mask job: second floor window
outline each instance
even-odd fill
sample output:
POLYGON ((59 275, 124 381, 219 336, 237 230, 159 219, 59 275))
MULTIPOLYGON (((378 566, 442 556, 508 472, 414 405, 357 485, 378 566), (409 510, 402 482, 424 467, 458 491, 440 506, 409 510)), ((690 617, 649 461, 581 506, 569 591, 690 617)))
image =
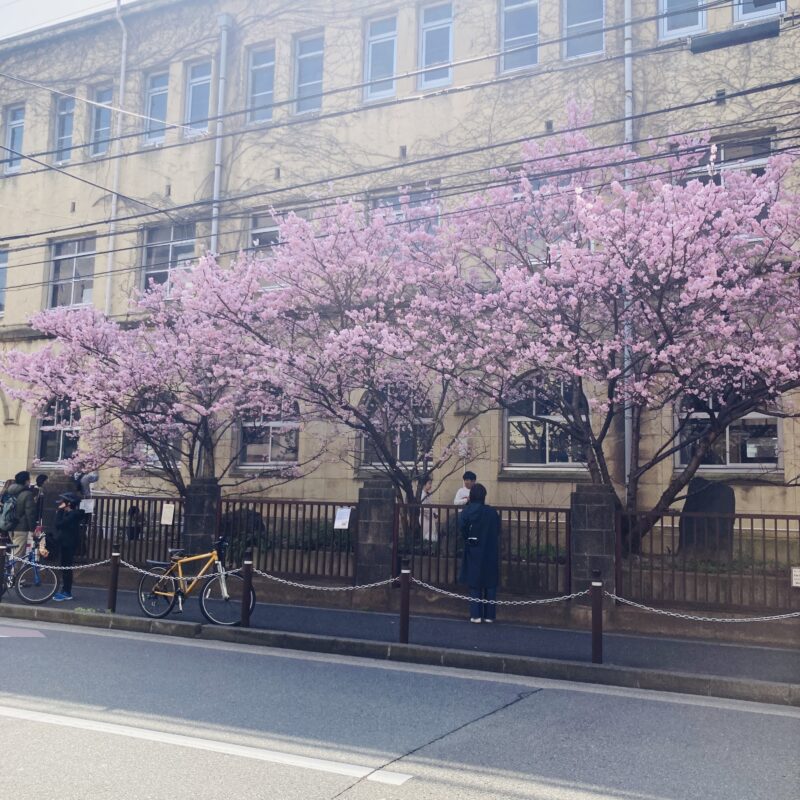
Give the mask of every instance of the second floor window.
POLYGON ((8 108, 6 116, 6 146, 11 152, 6 152, 5 171, 8 173, 14 172, 20 169, 22 160, 20 153, 22 153, 24 134, 25 110, 24 105, 18 105, 8 108))
POLYGON ((763 175, 767 161, 771 152, 771 137, 767 135, 758 135, 750 136, 742 135, 713 143, 715 151, 712 165, 710 154, 703 159, 701 165, 695 171, 699 180, 704 183, 712 182, 718 185, 724 185, 724 174, 732 170, 745 171, 758 176, 763 175))
POLYGON ((111 105, 113 93, 113 89, 109 87, 95 90, 94 102, 99 104, 92 107, 92 124, 90 153, 94 156, 103 155, 108 151, 111 128, 111 105))
POLYGON ((56 109, 56 125, 55 136, 56 162, 61 163, 67 162, 71 159, 73 138, 75 100, 70 97, 60 97, 57 102, 56 109))
POLYGON ((418 82, 419 88, 427 88, 449 84, 452 79, 452 70, 451 66, 453 46, 453 16, 451 2, 423 7, 421 11, 419 53, 420 57, 420 67, 426 70, 419 75, 418 82), (432 69, 426 68, 443 65, 432 69))
POLYGON ((156 284, 168 283, 173 272, 188 267, 195 258, 195 223, 185 223, 159 226, 147 230, 145 237, 145 250, 144 283, 146 288, 152 282, 156 284))
POLYGON ((192 133, 205 133, 208 129, 211 88, 211 62, 206 62, 190 65, 187 78, 185 122, 192 133))
POLYGON ((275 51, 273 47, 251 50, 250 57, 249 98, 249 122, 267 121, 272 119, 274 96, 275 51))
POLYGON ((660 0, 660 38, 667 38, 679 36, 684 36, 705 30, 705 6, 703 0, 660 0))
POLYGON ((538 0, 502 0, 502 27, 503 47, 502 66, 503 72, 522 68, 536 64, 538 59, 537 45, 538 41, 538 0))
POLYGON ((603 52, 604 46, 604 35, 603 31, 604 17, 604 0, 564 0, 564 27, 566 39, 565 46, 565 57, 570 58, 579 57, 603 52))
POLYGON ((779 14, 785 11, 785 4, 784 0, 780 0, 776 2, 766 2, 763 0, 740 0, 734 3, 734 17, 737 22, 747 21, 751 19, 779 14))
POLYGON ((167 115, 168 85, 169 78, 167 73, 162 73, 149 76, 147 82, 146 111, 147 119, 145 125, 145 138, 148 143, 156 144, 164 141, 166 128, 165 124, 167 115))
POLYGON ((374 99, 392 96, 395 92, 395 85, 394 76, 396 68, 397 22, 396 16, 370 21, 367 30, 366 61, 366 79, 369 83, 365 88, 365 99, 374 99))
POLYGON ((37 456, 41 463, 48 464, 57 464, 72 457, 77 452, 79 431, 80 413, 67 399, 56 399, 49 405, 40 421, 37 456))
POLYGON ((90 304, 92 300, 93 279, 95 252, 95 238, 83 239, 53 243, 52 258, 52 278, 49 307, 72 306, 90 304))
POLYGON ((7 280, 8 254, 6 250, 0 250, 0 317, 4 316, 5 306, 5 299, 7 280))
POLYGON ((322 106, 323 76, 323 58, 324 40, 322 34, 298 39, 296 43, 295 82, 296 112, 301 113, 319 110, 322 106))
POLYGON ((251 219, 251 229, 250 233, 251 247, 255 253, 268 254, 271 249, 279 243, 279 223, 271 213, 255 214, 251 219))

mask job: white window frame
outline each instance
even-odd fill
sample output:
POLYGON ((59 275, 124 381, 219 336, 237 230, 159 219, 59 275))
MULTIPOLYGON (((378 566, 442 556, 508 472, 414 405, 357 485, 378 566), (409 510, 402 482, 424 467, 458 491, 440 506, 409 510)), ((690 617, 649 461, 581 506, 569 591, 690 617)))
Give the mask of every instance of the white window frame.
POLYGON ((725 145, 740 145, 750 142, 767 139, 770 143, 770 155, 772 151, 772 135, 755 133, 751 135, 744 133, 739 136, 727 138, 721 141, 709 143, 709 147, 713 145, 717 146, 717 157, 714 163, 713 172, 709 173, 707 165, 697 167, 692 170, 691 176, 701 178, 719 174, 721 183, 724 187, 725 174, 734 171, 751 171, 764 168, 768 162, 769 154, 746 159, 738 159, 727 161, 725 157, 725 145))
MULTIPOLYGON (((538 65, 539 29, 539 0, 500 0, 500 21, 501 43, 500 72, 507 73, 531 68, 538 65), (508 38, 506 28, 506 16, 508 11, 534 7, 536 13, 537 25, 536 42, 532 45, 525 45, 513 40, 523 40, 531 37, 527 35, 508 38), (513 50, 519 47, 530 47, 534 49, 534 59, 532 63, 514 67, 506 67, 506 50, 513 50), (507 6, 510 1, 516 4, 510 10, 507 6)), ((512 56, 517 54, 511 52, 512 56)))
POLYGON ((80 302, 75 302, 75 288, 77 284, 87 280, 83 278, 76 278, 77 261, 90 257, 92 261, 92 274, 90 296, 94 287, 94 261, 96 254, 96 237, 91 236, 75 239, 51 242, 51 277, 48 287, 48 308, 62 308, 86 307, 92 305, 92 299, 80 302), (54 292, 57 286, 70 285, 70 303, 59 305, 54 304, 54 292), (72 274, 69 280, 63 279, 59 280, 55 279, 57 263, 72 261, 72 274), (74 246, 74 250, 66 253, 57 254, 58 248, 68 245, 74 246), (80 245, 91 242, 91 249, 80 251, 80 245))
POLYGON ((266 123, 272 121, 274 104, 275 84, 276 49, 274 44, 266 44, 250 48, 248 55, 248 122, 254 124, 266 123), (272 91, 260 93, 259 98, 269 95, 271 99, 269 103, 261 103, 254 93, 255 79, 255 73, 262 70, 266 71, 271 70, 272 74, 272 91), (266 60, 264 64, 254 65, 255 57, 260 54, 271 54, 271 60, 266 60), (256 118, 256 110, 266 115, 262 118, 256 118))
POLYGON ((659 14, 662 15, 659 20, 659 39, 666 40, 680 38, 705 32, 707 24, 705 0, 696 0, 697 4, 696 12, 698 21, 696 25, 688 26, 672 30, 668 30, 668 24, 671 17, 681 13, 691 12, 692 9, 681 10, 679 13, 676 9, 671 12, 669 8, 669 0, 659 0, 659 14))
POLYGON ((396 95, 397 52, 398 36, 397 15, 393 14, 366 20, 365 30, 365 71, 364 80, 367 84, 364 88, 364 97, 366 101, 382 99, 392 97, 396 95), (373 45, 382 44, 389 41, 393 42, 393 53, 391 87, 383 90, 374 90, 374 83, 385 83, 391 79, 383 78, 372 81, 373 45), (394 30, 389 33, 371 35, 371 25, 391 19, 394 23, 394 30))
POLYGON ((753 20, 777 16, 786 12, 786 4, 785 0, 780 0, 775 7, 769 8, 756 8, 751 12, 745 13, 743 3, 737 0, 734 4, 734 23, 746 23, 753 20))
MULTIPOLYGON (((7 108, 5 118, 6 124, 5 141, 6 147, 19 153, 23 153, 24 141, 25 115, 25 103, 12 104, 7 108), (17 131, 21 131, 18 147, 14 147, 14 139, 17 131), (20 119, 16 120, 12 120, 12 115, 19 110, 23 111, 20 119)), ((12 153, 7 153, 4 168, 5 174, 13 174, 20 171, 23 159, 21 155, 15 155, 12 153)))
POLYGON ((418 76, 417 87, 421 90, 451 85, 453 78, 453 69, 452 65, 454 50, 454 12, 452 0, 449 2, 438 2, 425 4, 419 8, 419 39, 418 44, 419 52, 418 67, 421 71, 418 76), (426 45, 426 33, 430 31, 445 27, 449 28, 449 56, 448 61, 430 65, 425 65, 426 45), (426 24, 424 20, 426 11, 441 6, 450 6, 450 16, 445 20, 440 20, 426 24), (426 79, 426 72, 444 69, 446 64, 447 76, 442 78, 426 79))
POLYGON ((36 455, 41 460, 42 448, 42 433, 59 432, 58 447, 58 461, 39 461, 40 466, 56 466, 64 461, 64 440, 72 433, 76 433, 75 442, 75 451, 78 447, 80 427, 80 412, 73 409, 70 402, 58 397, 48 407, 47 411, 53 409, 52 419, 54 424, 50 425, 43 424, 50 416, 43 416, 40 420, 38 430, 36 455), (68 417, 64 418, 67 424, 59 423, 60 415, 59 410, 65 403, 69 403, 68 417))
MULTIPOLYGON (((567 8, 571 0, 563 0, 562 12, 564 43, 563 52, 565 61, 599 55, 605 53, 605 31, 603 30, 605 26, 606 6, 605 0, 600 0, 601 4, 601 17, 599 18, 600 24, 602 41, 600 49, 572 55, 569 54, 568 50, 570 42, 570 38, 569 28, 567 24, 567 8)), ((586 0, 575 0, 579 2, 583 2, 586 0)), ((597 18, 591 21, 596 22, 597 18)))
POLYGON ((146 115, 144 137, 147 144, 157 145, 163 143, 165 139, 167 124, 166 120, 169 95, 169 75, 167 71, 150 73, 146 79, 145 113, 146 115), (165 100, 165 107, 164 120, 157 120, 153 115, 153 102, 156 97, 164 94, 165 100), (154 82, 162 77, 166 80, 163 86, 153 86, 154 82), (157 127, 156 123, 160 123, 162 127, 157 127))
POLYGON ((55 163, 61 165, 71 161, 74 144, 75 126, 75 101, 72 97, 61 96, 56 99, 55 124, 55 163), (62 124, 65 125, 68 118, 70 122, 70 135, 62 134, 62 124), (68 145, 63 144, 68 141, 68 145))
POLYGON ((296 466, 299 462, 300 444, 299 437, 300 423, 291 419, 261 417, 252 421, 243 421, 240 425, 240 431, 239 452, 237 460, 237 467, 242 470, 257 470, 262 471, 292 466, 296 466), (268 437, 266 444, 268 448, 268 461, 254 462, 245 460, 244 445, 244 432, 245 428, 256 428, 264 430, 268 437), (274 437, 295 430, 295 456, 293 460, 283 461, 273 460, 272 455, 274 437))
POLYGON ((269 212, 258 212, 251 215, 250 226, 250 241, 249 248, 254 252, 268 254, 279 242, 279 223, 275 216, 269 212), (264 242, 259 241, 262 236, 270 241, 264 242), (269 224, 263 224, 261 220, 269 220, 269 224))
POLYGON ((168 226, 164 225, 150 226, 144 230, 143 261, 143 289, 148 290, 151 275, 167 273, 166 280, 157 286, 170 283, 174 273, 188 268, 190 263, 196 259, 197 230, 194 222, 183 222, 181 223, 170 223, 170 236, 169 240, 148 241, 148 237, 151 232, 168 226), (148 254, 151 248, 169 247, 169 255, 166 262, 160 261, 148 266, 148 254), (187 261, 177 262, 174 251, 177 247, 189 244, 191 241, 193 248, 193 256, 187 261), (191 224, 194 228, 194 236, 190 238, 175 239, 176 227, 183 227, 191 224))
POLYGON ((324 85, 324 61, 325 43, 324 32, 311 33, 296 37, 294 45, 294 94, 295 98, 294 107, 295 115, 312 114, 319 113, 322 108, 324 85), (319 90, 310 98, 300 98, 300 66, 303 59, 320 58, 320 81, 313 81, 302 85, 310 86, 319 85, 319 90), (301 44, 319 39, 321 48, 310 53, 300 55, 301 44), (301 109, 300 104, 304 99, 311 100, 316 104, 311 108, 301 109))
POLYGON ((0 248, 0 319, 3 318, 5 311, 5 302, 7 285, 8 265, 8 250, 4 248, 0 248))
POLYGON ((188 64, 186 70, 186 92, 185 97, 184 136, 198 136, 207 133, 209 129, 209 120, 211 109, 213 64, 210 59, 188 64), (205 112, 205 116, 193 121, 192 116, 192 104, 194 92, 203 87, 207 87, 208 99, 205 112), (195 70, 208 67, 208 74, 197 77, 192 77, 195 70))
POLYGON ((93 99, 96 105, 91 106, 90 156, 95 157, 104 155, 108 152, 112 128, 112 113, 111 108, 113 101, 113 86, 103 86, 95 89, 93 93, 93 99), (108 113, 108 125, 98 125, 104 113, 108 113), (100 100, 101 93, 109 93, 108 101, 100 100))

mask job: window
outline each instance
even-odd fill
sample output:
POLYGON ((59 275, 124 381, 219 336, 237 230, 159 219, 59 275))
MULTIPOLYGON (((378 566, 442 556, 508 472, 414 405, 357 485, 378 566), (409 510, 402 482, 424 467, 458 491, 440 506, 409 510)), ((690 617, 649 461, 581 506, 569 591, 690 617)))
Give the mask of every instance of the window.
MULTIPOLYGON (((433 410, 428 403, 408 400, 406 391, 400 386, 394 385, 382 392, 368 395, 363 402, 377 430, 385 433, 384 446, 398 463, 415 464, 423 460, 430 449, 434 427, 433 410)), ((360 435, 361 464, 365 466, 379 466, 385 464, 377 441, 365 433, 360 435)))
POLYGON ((279 243, 279 223, 271 213, 253 215, 251 222, 251 229, 250 233, 251 247, 255 252, 263 254, 269 253, 273 247, 279 243))
MULTIPOLYGON (((579 467, 587 462, 586 448, 574 440, 563 427, 564 419, 556 403, 546 394, 532 387, 526 397, 509 405, 505 412, 505 466, 511 468, 524 468, 544 466, 579 467)), ((571 387, 564 383, 559 389, 566 403, 570 402, 571 387)))
POLYGON ((502 32, 503 42, 502 71, 509 71, 535 65, 538 60, 538 0, 502 0, 502 32))
POLYGON ((152 282, 160 285, 168 282, 173 272, 188 267, 195 256, 195 223, 190 223, 158 226, 147 230, 145 236, 145 249, 144 282, 146 288, 152 282))
POLYGON ((66 163, 71 159, 74 121, 74 110, 75 102, 73 98, 69 97, 61 97, 57 100, 56 109, 56 163, 66 163))
POLYGON ((248 118, 251 123, 272 120, 274 94, 275 51, 273 47, 250 51, 249 90, 249 111, 248 118))
POLYGON ((22 158, 18 154, 22 153, 24 135, 25 105, 11 106, 7 111, 6 116, 6 147, 13 152, 7 153, 7 158, 5 162, 5 172, 10 173, 18 171, 21 166, 22 158))
POLYGON ((0 250, 0 317, 4 316, 5 306, 5 299, 7 280, 8 254, 6 250, 0 250))
POLYGON ((196 134, 204 133, 208 130, 211 84, 211 62, 204 62, 189 66, 187 78, 185 122, 191 133, 196 134))
POLYGON ((660 35, 662 39, 693 34, 702 32, 706 29, 705 6, 704 0, 660 0, 660 12, 662 16, 659 22, 660 35))
POLYGON ((711 153, 705 156, 697 170, 697 177, 701 182, 706 183, 712 182, 718 185, 724 185, 724 173, 733 170, 744 170, 756 175, 762 175, 771 150, 771 137, 767 135, 755 135, 751 137, 743 136, 724 140, 712 144, 714 160, 711 164, 711 153))
POLYGON ((102 88, 95 91, 94 96, 94 102, 101 105, 93 106, 92 115, 92 124, 90 153, 93 157, 105 154, 108 150, 109 140, 111 133, 111 110, 110 105, 112 101, 113 92, 112 88, 102 88))
POLYGON ((396 70, 397 23, 395 16, 368 22, 367 31, 365 74, 369 85, 365 87, 365 99, 371 99, 388 97, 395 95, 395 84, 394 77, 396 70))
POLYGON ((77 450, 79 429, 80 413, 67 399, 56 399, 46 409, 40 423, 37 455, 40 462, 46 464, 57 464, 74 456, 77 450))
POLYGON ((604 46, 603 26, 604 22, 604 0, 565 0, 565 58, 580 57, 603 52, 604 46))
POLYGON ((323 57, 324 39, 322 35, 297 39, 296 46, 295 83, 296 113, 304 113, 318 110, 322 107, 323 73, 323 57))
POLYGON ((445 3, 421 8, 420 43, 419 47, 421 68, 433 67, 440 64, 445 65, 434 69, 427 69, 419 75, 418 84, 419 88, 427 88, 449 84, 452 78, 452 71, 451 67, 453 43, 453 28, 452 3, 445 3))
POLYGON ((54 243, 52 247, 52 278, 50 300, 50 307, 73 306, 90 304, 92 300, 93 277, 95 253, 95 238, 67 241, 54 243))
POLYGON ((147 117, 145 131, 145 138, 148 143, 162 143, 165 137, 168 94, 168 84, 169 78, 167 72, 149 76, 147 83, 146 112, 147 117))
POLYGON ((410 226, 416 228, 423 228, 429 232, 433 231, 439 223, 438 213, 437 194, 436 190, 426 187, 410 189, 402 193, 382 195, 372 198, 371 205, 372 210, 383 209, 390 213, 393 223, 409 222, 410 226), (435 206, 435 211, 431 210, 430 206, 435 206))
POLYGON ((299 407, 295 404, 292 409, 287 409, 287 413, 268 417, 261 417, 255 420, 243 422, 241 426, 241 439, 239 457, 239 466, 243 468, 262 468, 272 466, 283 466, 297 464, 299 457, 299 407))
POLYGON ((734 18, 736 22, 742 22, 761 17, 773 16, 785 12, 785 2, 781 0, 777 2, 765 2, 765 0, 738 0, 734 4, 734 18))

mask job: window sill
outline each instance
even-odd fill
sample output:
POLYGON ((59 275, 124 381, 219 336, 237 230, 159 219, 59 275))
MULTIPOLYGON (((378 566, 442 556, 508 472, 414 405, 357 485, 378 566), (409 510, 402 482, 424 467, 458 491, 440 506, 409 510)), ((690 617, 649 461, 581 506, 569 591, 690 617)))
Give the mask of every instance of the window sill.
POLYGON ((498 477, 498 481, 503 482, 551 482, 574 483, 586 483, 592 481, 589 472, 585 467, 565 468, 559 468, 542 466, 522 469, 501 468, 498 477))
MULTIPOLYGON (((782 468, 766 469, 749 469, 738 467, 730 468, 706 469, 698 469, 696 476, 707 480, 739 484, 739 485, 752 484, 785 485, 785 474, 782 468)), ((680 471, 676 470, 676 474, 680 471)))

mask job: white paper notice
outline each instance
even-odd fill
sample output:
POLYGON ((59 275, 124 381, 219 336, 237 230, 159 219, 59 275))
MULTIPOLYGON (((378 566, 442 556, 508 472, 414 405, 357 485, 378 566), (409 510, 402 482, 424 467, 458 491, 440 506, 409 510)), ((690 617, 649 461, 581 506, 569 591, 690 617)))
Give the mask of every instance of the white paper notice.
POLYGON ((171 503, 165 503, 162 508, 161 519, 160 521, 162 525, 168 526, 173 524, 174 519, 175 505, 171 503))
POLYGON ((92 499, 82 499, 79 508, 87 514, 92 514, 94 511, 95 501, 92 499))
POLYGON ((791 567, 791 584, 792 588, 800 588, 800 567, 791 567))
POLYGON ((352 508, 348 507, 337 507, 334 525, 334 529, 348 529, 349 525, 352 508))

